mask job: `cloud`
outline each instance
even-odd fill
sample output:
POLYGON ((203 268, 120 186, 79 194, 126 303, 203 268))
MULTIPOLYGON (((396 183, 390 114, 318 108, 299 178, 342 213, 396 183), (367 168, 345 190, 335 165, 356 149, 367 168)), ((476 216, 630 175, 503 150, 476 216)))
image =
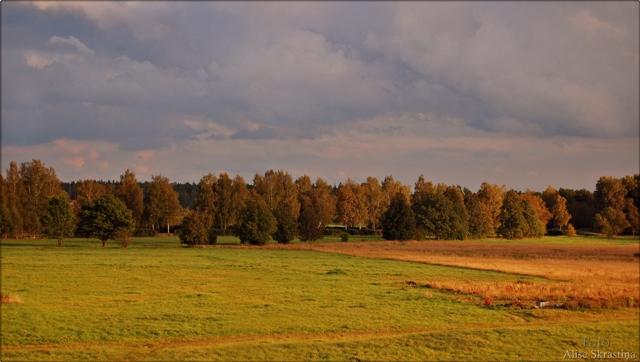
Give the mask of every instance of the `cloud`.
MULTIPOLYGON (((84 154, 59 154, 65 158, 83 157, 86 163, 69 173, 96 172, 103 175, 124 164, 119 155, 129 155, 142 173, 154 172, 156 160, 174 159, 172 175, 199 177, 182 165, 190 165, 199 172, 210 167, 206 150, 223 155, 225 170, 259 171, 281 162, 299 170, 330 170, 331 163, 347 174, 362 164, 381 174, 385 167, 407 175, 427 157, 427 166, 446 176, 457 161, 481 174, 480 166, 506 171, 505 161, 532 157, 514 148, 514 140, 528 144, 551 149, 550 140, 565 140, 586 155, 583 145, 618 139, 628 153, 637 153, 637 144, 628 139, 638 134, 638 20, 631 4, 619 3, 471 3, 251 3, 35 2, 7 4, 3 10, 2 88, 12 92, 2 92, 3 147, 24 147, 25 152, 58 145, 60 138, 74 144, 101 143, 96 160, 84 154), (154 160, 137 158, 136 152, 152 152, 154 160), (249 159, 248 149, 258 153, 255 162, 249 159), (117 152, 108 161, 106 152, 117 152)), ((583 175, 591 163, 572 166, 583 175)), ((542 166, 521 171, 544 175, 542 166)), ((627 170, 637 170, 637 163, 627 163, 627 170)))
POLYGON ((25 60, 28 66, 36 69, 41 70, 45 68, 53 63, 55 59, 46 55, 41 54, 34 52, 30 52, 25 55, 25 60))
POLYGON ((48 40, 48 44, 53 45, 57 45, 70 46, 74 47, 77 51, 81 53, 85 53, 93 55, 94 51, 88 47, 82 42, 75 37, 74 36, 70 36, 67 38, 57 36, 53 36, 48 40))

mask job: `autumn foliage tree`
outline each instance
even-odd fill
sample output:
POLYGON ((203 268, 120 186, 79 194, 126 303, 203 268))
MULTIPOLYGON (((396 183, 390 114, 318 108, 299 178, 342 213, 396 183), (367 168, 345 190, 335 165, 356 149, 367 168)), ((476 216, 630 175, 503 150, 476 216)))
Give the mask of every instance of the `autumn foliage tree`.
POLYGON ((350 179, 345 182, 340 184, 337 191, 337 205, 336 203, 338 221, 347 226, 348 227, 361 227, 365 226, 367 218, 367 208, 365 196, 362 191, 361 186, 350 179))
POLYGON ((23 226, 25 232, 31 235, 38 235, 43 231, 42 222, 43 216, 47 209, 49 198, 62 194, 62 189, 59 181, 53 168, 47 167, 41 160, 33 160, 30 162, 21 163, 19 175, 21 185, 20 190, 21 194, 19 195, 21 203, 20 211, 23 226))
POLYGON ((168 234, 170 231, 170 225, 177 222, 181 214, 181 208, 179 203, 178 196, 176 192, 171 185, 168 178, 158 175, 152 177, 152 181, 149 186, 146 206, 146 210, 147 219, 153 230, 159 229, 162 225, 166 225, 168 234))
POLYGON ((120 181, 115 188, 115 194, 131 211, 136 227, 140 227, 144 211, 144 198, 143 191, 138 182, 134 173, 128 169, 120 176, 120 181))

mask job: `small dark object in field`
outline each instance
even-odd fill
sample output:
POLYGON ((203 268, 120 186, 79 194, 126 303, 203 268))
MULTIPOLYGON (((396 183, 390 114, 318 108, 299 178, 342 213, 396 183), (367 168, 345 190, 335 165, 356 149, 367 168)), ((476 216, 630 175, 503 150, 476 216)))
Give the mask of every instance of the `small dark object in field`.
POLYGON ((343 232, 340 236, 340 240, 343 242, 347 242, 349 241, 349 237, 350 237, 349 233, 343 232))
POLYGON ((418 284, 413 281, 406 281, 406 284, 409 286, 413 287, 418 286, 416 285, 418 284))
POLYGON ((340 269, 333 269, 328 271, 324 274, 329 275, 344 275, 348 274, 344 271, 340 269))

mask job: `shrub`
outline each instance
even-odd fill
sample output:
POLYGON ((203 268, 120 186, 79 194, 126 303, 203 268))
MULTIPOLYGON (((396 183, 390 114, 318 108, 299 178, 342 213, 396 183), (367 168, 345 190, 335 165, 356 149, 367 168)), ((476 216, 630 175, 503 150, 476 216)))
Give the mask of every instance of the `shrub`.
POLYGON ((569 224, 567 228, 566 235, 569 237, 575 237, 577 234, 575 229, 573 225, 571 224, 569 224))
POLYGON ((340 240, 343 242, 348 242, 349 240, 350 234, 346 232, 342 232, 340 235, 340 240))
POLYGON ((184 218, 179 233, 179 235, 181 242, 190 246, 209 244, 211 237, 211 222, 209 217, 203 213, 195 211, 193 211, 184 218))

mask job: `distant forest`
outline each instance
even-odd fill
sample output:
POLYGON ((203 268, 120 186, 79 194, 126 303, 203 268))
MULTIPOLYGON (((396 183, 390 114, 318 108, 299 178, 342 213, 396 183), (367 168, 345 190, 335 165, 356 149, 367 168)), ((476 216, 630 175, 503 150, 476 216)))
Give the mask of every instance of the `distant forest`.
POLYGON ((152 235, 159 232, 178 232, 187 244, 214 243, 218 234, 236 234, 244 241, 259 244, 269 241, 288 242, 294 239, 314 240, 336 230, 350 234, 377 234, 389 239, 460 239, 493 237, 516 238, 596 232, 612 237, 621 234, 637 234, 640 228, 640 174, 618 178, 603 176, 596 182, 594 191, 547 187, 544 191, 515 191, 500 185, 483 183, 476 192, 456 185, 436 184, 428 181, 422 176, 410 187, 387 175, 382 181, 370 176, 362 184, 349 179, 336 185, 330 185, 321 178, 314 180, 305 175, 295 179, 284 170, 271 170, 255 176, 249 185, 241 176, 231 176, 225 173, 204 175, 198 183, 174 183, 161 175, 153 176, 151 181, 138 182, 133 171, 125 170, 118 181, 82 180, 70 182, 60 182, 54 170, 38 160, 19 164, 11 162, 4 175, 0 175, 1 186, 0 231, 3 237, 21 238, 48 235, 52 237, 84 236, 105 239, 133 235, 152 235), (110 225, 110 233, 99 233, 110 225))

